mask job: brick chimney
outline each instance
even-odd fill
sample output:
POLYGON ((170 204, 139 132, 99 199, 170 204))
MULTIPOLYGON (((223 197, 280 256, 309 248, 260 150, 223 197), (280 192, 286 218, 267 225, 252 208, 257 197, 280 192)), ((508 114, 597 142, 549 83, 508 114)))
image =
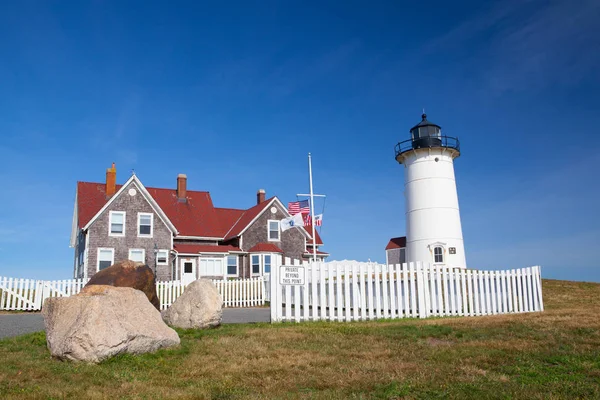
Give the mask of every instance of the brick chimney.
POLYGON ((184 174, 179 174, 177 178, 177 197, 179 201, 184 202, 186 201, 187 185, 187 176, 184 174))
POLYGON ((257 204, 259 204, 265 201, 266 193, 264 189, 259 189, 257 192, 257 204))
POLYGON ((106 185, 105 192, 107 197, 110 197, 115 194, 116 190, 116 169, 115 164, 113 161, 112 166, 112 167, 107 169, 106 172, 106 185))

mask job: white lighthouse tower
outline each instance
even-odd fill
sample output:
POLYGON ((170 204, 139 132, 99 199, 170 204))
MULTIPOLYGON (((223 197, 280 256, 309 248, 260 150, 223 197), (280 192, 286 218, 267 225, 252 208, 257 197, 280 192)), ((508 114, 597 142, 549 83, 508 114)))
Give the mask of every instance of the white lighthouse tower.
POLYGON ((441 127, 428 121, 426 114, 422 114, 422 121, 410 130, 411 138, 396 145, 395 152, 396 161, 405 166, 406 233, 406 262, 422 262, 466 268, 466 263, 453 162, 461 153, 458 138, 441 135, 441 127))

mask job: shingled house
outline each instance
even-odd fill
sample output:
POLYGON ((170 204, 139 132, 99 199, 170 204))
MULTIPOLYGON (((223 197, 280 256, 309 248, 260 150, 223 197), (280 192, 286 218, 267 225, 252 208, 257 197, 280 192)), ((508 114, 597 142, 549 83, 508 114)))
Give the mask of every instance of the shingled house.
POLYGON ((401 264, 406 263, 406 236, 401 237, 391 238, 386 247, 386 265, 394 264, 401 264))
POLYGON ((128 259, 145 263, 156 270, 157 280, 177 280, 192 281, 200 277, 227 278, 260 276, 269 273, 275 258, 283 256, 298 259, 308 259, 312 253, 313 245, 317 246, 317 256, 320 261, 329 255, 318 249, 323 243, 319 235, 315 234, 316 242, 311 238, 312 227, 298 227, 281 232, 279 222, 290 215, 277 197, 267 198, 264 190, 258 190, 255 206, 246 209, 219 208, 214 206, 209 192, 187 190, 187 176, 182 174, 178 175, 176 189, 145 187, 134 173, 123 185, 116 185, 116 169, 114 164, 106 171, 106 183, 77 182, 77 186, 70 244, 75 249, 74 278, 87 278, 118 261, 128 259))

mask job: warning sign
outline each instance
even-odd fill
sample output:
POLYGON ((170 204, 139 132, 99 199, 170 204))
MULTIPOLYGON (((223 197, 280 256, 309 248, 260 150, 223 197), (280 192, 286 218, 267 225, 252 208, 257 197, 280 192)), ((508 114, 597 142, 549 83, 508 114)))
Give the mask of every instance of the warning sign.
POLYGON ((280 266, 280 285, 305 285, 305 267, 299 266, 280 266))

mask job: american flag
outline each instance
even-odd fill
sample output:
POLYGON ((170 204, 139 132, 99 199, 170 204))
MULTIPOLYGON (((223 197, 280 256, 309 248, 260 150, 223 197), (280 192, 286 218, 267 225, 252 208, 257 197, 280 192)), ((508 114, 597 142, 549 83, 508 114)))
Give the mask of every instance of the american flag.
MULTIPOLYGON (((312 225, 311 222, 312 218, 310 214, 307 214, 303 216, 304 218, 304 226, 308 226, 312 225)), ((317 214, 319 215, 315 215, 315 226, 322 226, 322 222, 323 214, 317 214)))
POLYGON ((303 201, 289 202, 288 205, 288 210, 291 215, 294 215, 299 213, 306 214, 310 212, 309 205, 309 201, 307 200, 301 200, 303 201))

